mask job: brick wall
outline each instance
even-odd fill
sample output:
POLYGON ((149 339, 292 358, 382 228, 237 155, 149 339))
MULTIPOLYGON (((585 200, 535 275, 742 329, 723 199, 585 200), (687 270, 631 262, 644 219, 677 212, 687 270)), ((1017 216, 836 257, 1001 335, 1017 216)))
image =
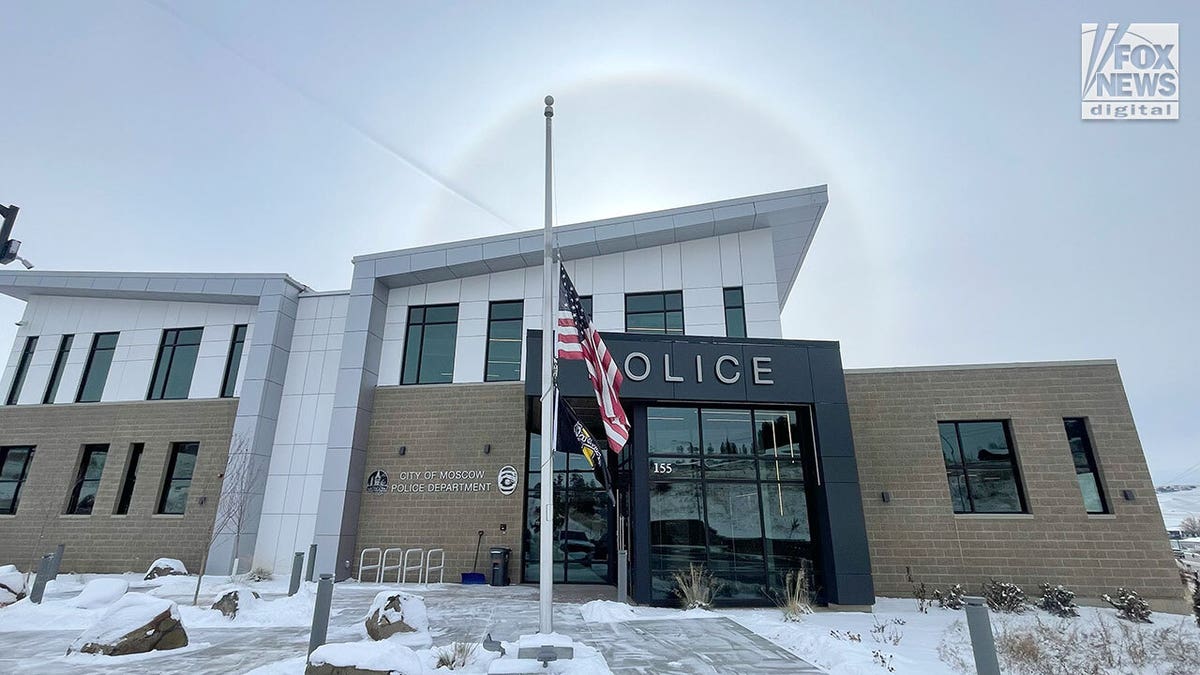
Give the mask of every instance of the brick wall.
POLYGON ((60 543, 67 544, 61 571, 102 572, 144 571, 156 557, 180 558, 191 572, 198 569, 211 532, 237 404, 237 399, 217 400, 15 406, 0 407, 0 446, 28 445, 37 446, 28 476, 21 491, 16 515, 0 515, 0 564, 11 563, 25 570, 60 543), (184 515, 155 515, 172 442, 197 442, 201 443, 184 515), (77 475, 83 444, 110 444, 91 516, 63 515, 77 475), (114 515, 132 443, 144 443, 128 515, 114 515))
MULTIPOLYGON (((460 573, 472 570, 478 530, 485 530, 479 571, 488 571, 487 547, 503 545, 512 549, 510 574, 515 584, 519 579, 520 545, 525 484, 525 423, 523 383, 504 383, 383 387, 376 389, 364 478, 380 468, 388 474, 391 486, 426 486, 430 483, 462 482, 487 484, 487 492, 389 492, 385 494, 364 493, 361 501, 356 557, 364 547, 445 548, 447 581, 458 581, 460 573), (482 479, 464 481, 427 480, 424 472, 482 470, 482 479), (497 472, 506 465, 514 466, 520 479, 512 495, 503 495, 497 487, 497 472), (402 474, 419 473, 421 478, 403 481, 402 474), (398 455, 398 447, 406 446, 406 455, 398 455), (484 444, 491 444, 491 453, 484 454, 484 444), (501 524, 507 525, 507 533, 500 534, 501 524)), ((358 557, 352 563, 352 575, 358 575, 358 557)))
POLYGON ((985 368, 846 371, 846 380, 875 584, 879 595, 908 597, 912 589, 906 574, 935 587, 961 582, 971 593, 990 577, 1015 581, 1032 595, 1040 582, 1061 583, 1078 592, 1080 602, 1098 603, 1098 595, 1121 586, 1133 587, 1161 608, 1183 609, 1182 590, 1137 432, 1115 362, 1084 362, 1072 364, 985 368), (1008 419, 1030 514, 1013 516, 957 515, 953 514, 936 422, 1008 419), (1111 515, 1089 515, 1085 511, 1063 425, 1063 417, 1087 417, 1111 515), (1120 492, 1133 489, 1136 499, 1126 502, 1120 492), (881 501, 883 490, 891 493, 891 503, 881 501))

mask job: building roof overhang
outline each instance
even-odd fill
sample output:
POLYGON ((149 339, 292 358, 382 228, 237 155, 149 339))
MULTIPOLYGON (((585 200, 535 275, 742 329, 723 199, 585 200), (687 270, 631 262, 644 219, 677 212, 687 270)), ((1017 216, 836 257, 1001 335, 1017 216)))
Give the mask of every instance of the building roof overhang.
MULTIPOLYGON (((571 260, 754 230, 771 231, 780 308, 784 306, 806 256, 828 202, 827 185, 817 186, 556 227, 554 232, 562 259, 571 260)), ((355 279, 378 278, 390 287, 414 285, 541 265, 544 257, 543 231, 539 229, 462 241, 365 255, 354 257, 355 279)))
POLYGON ((308 289, 285 274, 171 273, 29 271, 0 271, 0 294, 27 301, 33 295, 107 298, 116 299, 208 302, 234 304, 257 304, 263 295, 282 294, 286 286, 301 291, 308 289))

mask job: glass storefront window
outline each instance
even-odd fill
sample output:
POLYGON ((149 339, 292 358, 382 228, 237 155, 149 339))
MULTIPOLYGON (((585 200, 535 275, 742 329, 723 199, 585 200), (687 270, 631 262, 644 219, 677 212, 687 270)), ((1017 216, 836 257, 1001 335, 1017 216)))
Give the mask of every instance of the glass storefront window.
POLYGON ((705 454, 738 455, 750 455, 754 445, 753 426, 751 420, 751 411, 745 410, 713 409, 715 410, 701 410, 701 432, 703 439, 705 454))
POLYGON ((647 428, 649 455, 686 455, 699 453, 698 413, 697 409, 652 407, 647 410, 648 423, 647 428))

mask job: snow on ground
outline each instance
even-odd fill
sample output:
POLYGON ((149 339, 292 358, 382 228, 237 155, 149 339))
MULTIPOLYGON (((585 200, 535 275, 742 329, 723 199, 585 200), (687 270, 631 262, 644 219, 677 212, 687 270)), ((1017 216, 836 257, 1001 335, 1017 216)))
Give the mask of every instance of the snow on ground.
MULTIPOLYGON (((191 604, 197 578, 174 576, 142 582, 140 574, 118 575, 63 575, 52 583, 42 606, 24 600, 0 610, 0 672, 75 673, 243 673, 278 675, 303 673, 316 584, 303 584, 297 596, 286 597, 286 579, 255 583, 236 581, 233 587, 260 592, 262 600, 249 604, 232 620, 209 608, 220 592, 231 587, 229 577, 205 577, 198 607, 191 604), (135 657, 63 656, 68 645, 105 612, 106 607, 74 607, 87 587, 98 589, 97 580, 129 584, 129 591, 178 602, 181 620, 193 643, 185 648, 135 657)), ((583 601, 584 593, 563 589, 555 603, 556 629, 577 642, 598 649, 573 664, 576 673, 703 673, 704 655, 722 645, 705 637, 712 631, 724 630, 733 648, 786 661, 793 655, 837 675, 885 675, 880 659, 900 674, 935 675, 955 672, 938 658, 938 645, 954 624, 965 619, 963 612, 934 607, 920 614, 913 599, 879 599, 873 613, 819 611, 798 622, 786 622, 776 608, 693 610, 632 606, 607 600, 583 601), (740 636, 721 627, 743 630, 740 636)), ((466 668, 454 672, 475 675, 524 666, 515 659, 518 637, 537 628, 537 589, 523 586, 500 588, 452 584, 384 585, 348 583, 336 584, 327 653, 339 657, 348 653, 418 659, 421 672, 434 672, 438 654, 458 641, 479 644, 486 632, 503 643, 510 656, 502 665, 494 654, 477 647, 466 668), (433 648, 405 644, 402 640, 368 643, 362 619, 380 591, 416 593, 426 599, 433 648)), ((1189 617, 1156 613, 1154 628, 1186 625, 1188 636, 1200 641, 1200 634, 1189 617)), ((1016 617, 992 615, 995 625, 1031 622, 1049 615, 1032 610, 1016 617)), ((1079 622, 1114 616, 1113 610, 1081 608, 1079 622)), ((717 672, 765 673, 750 657, 744 668, 717 672)), ((540 673, 570 672, 564 662, 540 673)), ((598 588, 593 597, 612 591, 598 588)))
POLYGON ((1166 530, 1175 530, 1179 528, 1179 523, 1185 518, 1192 516, 1200 517, 1200 487, 1194 486, 1178 486, 1186 489, 1179 489, 1166 492, 1156 492, 1164 522, 1166 530))

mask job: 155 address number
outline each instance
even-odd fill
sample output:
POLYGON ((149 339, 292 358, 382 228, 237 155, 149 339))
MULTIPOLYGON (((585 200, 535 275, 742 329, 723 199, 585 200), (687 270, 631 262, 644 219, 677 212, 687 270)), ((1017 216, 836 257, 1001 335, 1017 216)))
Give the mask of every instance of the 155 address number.
POLYGON ((664 463, 654 462, 652 465, 652 473, 657 474, 671 474, 673 471, 673 465, 669 463, 664 463))

